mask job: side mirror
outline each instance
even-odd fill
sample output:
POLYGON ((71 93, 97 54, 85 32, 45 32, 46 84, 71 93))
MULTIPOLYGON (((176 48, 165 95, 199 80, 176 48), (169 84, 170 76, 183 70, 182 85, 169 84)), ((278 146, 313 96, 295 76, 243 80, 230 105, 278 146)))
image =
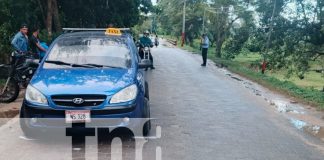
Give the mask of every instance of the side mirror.
POLYGON ((146 59, 142 59, 140 63, 138 65, 139 69, 144 69, 150 67, 152 66, 150 65, 152 65, 150 60, 146 59))

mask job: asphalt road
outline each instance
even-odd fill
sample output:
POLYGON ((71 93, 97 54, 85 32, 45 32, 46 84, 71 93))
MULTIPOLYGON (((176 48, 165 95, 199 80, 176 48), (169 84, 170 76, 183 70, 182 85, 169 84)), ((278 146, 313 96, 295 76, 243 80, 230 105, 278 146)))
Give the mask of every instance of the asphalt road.
MULTIPOLYGON (((142 157, 137 153, 136 157, 150 160, 157 159, 168 160, 264 160, 324 160, 323 142, 299 131, 290 124, 288 120, 272 110, 264 100, 249 92, 235 80, 225 76, 215 67, 209 64, 206 69, 200 66, 201 60, 199 56, 190 54, 185 51, 171 47, 161 46, 152 50, 155 60, 156 70, 146 72, 149 80, 150 90, 151 117, 155 119, 152 124, 153 125, 152 138, 145 143, 142 157)), ((113 159, 121 159, 120 154, 125 153, 125 159, 135 159, 132 154, 133 148, 130 142, 126 142, 126 148, 120 150, 119 140, 114 140, 113 145, 98 149, 95 138, 87 138, 86 148, 71 147, 71 138, 67 137, 62 141, 25 140, 19 128, 18 119, 14 119, 0 128, 0 159, 25 159, 109 159, 110 154, 104 152, 111 147, 113 159), (80 152, 85 150, 85 156, 80 152)), ((139 154, 142 150, 136 150, 139 154)))

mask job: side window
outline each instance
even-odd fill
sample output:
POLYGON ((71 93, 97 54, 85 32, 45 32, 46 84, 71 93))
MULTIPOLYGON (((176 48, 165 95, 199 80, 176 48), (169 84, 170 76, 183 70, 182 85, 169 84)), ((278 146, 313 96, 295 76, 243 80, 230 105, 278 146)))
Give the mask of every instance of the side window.
POLYGON ((136 55, 137 59, 138 64, 139 63, 141 59, 138 52, 137 48, 134 42, 130 37, 129 40, 130 38, 129 42, 130 40, 130 46, 133 51, 136 55))

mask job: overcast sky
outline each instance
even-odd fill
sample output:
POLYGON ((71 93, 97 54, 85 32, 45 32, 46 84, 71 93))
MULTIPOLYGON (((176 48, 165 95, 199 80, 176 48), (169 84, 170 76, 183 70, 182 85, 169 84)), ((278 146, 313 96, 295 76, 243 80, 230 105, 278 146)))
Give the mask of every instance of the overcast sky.
POLYGON ((151 0, 154 6, 156 4, 156 0, 151 0))

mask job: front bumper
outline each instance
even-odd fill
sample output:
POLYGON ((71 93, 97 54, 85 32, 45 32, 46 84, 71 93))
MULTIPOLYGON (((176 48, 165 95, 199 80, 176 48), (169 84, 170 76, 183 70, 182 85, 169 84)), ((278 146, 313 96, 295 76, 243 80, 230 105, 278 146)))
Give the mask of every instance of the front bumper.
MULTIPOLYGON (((143 107, 141 103, 136 103, 136 104, 125 106, 114 107, 103 109, 90 110, 91 118, 91 122, 84 124, 73 124, 74 128, 80 126, 80 128, 87 126, 88 127, 127 127, 131 128, 142 124, 142 122, 146 120, 142 119, 143 115, 143 107)), ((21 117, 25 124, 30 128, 39 128, 44 129, 49 128, 47 129, 56 128, 67 128, 73 125, 65 122, 65 110, 59 109, 55 109, 48 107, 44 107, 34 106, 24 101, 21 111, 21 117)), ((83 110, 81 108, 74 110, 83 110)))

